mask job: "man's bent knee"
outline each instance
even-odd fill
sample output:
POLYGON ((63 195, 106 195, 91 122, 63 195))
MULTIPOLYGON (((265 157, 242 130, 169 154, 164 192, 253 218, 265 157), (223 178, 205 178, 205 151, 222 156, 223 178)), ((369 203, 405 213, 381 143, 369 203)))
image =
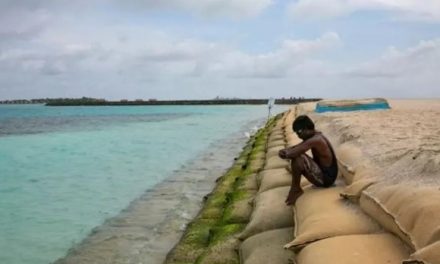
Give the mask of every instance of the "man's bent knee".
POLYGON ((304 157, 301 155, 291 160, 291 165, 292 169, 302 171, 304 170, 304 157))

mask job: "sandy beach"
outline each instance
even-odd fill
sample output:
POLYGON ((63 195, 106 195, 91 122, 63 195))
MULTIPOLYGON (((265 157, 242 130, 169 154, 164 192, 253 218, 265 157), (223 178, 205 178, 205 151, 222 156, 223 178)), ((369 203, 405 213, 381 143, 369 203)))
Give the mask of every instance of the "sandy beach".
MULTIPOLYGON (((372 220, 379 224, 384 233, 392 235, 399 240, 401 253, 389 254, 401 263, 440 263, 439 247, 440 209, 438 202, 440 181, 439 177, 440 169, 440 100, 388 100, 391 110, 340 112, 317 114, 310 112, 314 108, 314 104, 303 104, 298 109, 298 113, 309 114, 316 123, 317 128, 325 133, 334 145, 339 160, 340 174, 346 185, 339 195, 350 201, 372 220)), ((312 245, 297 257, 299 264, 308 263, 303 256, 309 254, 313 259, 312 245)), ((389 246, 389 252, 393 251, 397 246, 389 246)), ((345 247, 344 242, 340 240, 340 246, 345 247)), ((362 263, 370 263, 367 257, 362 263)), ((351 263, 341 260, 340 263, 351 263)))
MULTIPOLYGON (((317 127, 325 133, 340 151, 343 158, 350 155, 351 166, 355 166, 367 168, 380 179, 393 182, 410 181, 417 184, 440 185, 440 179, 438 175, 440 168, 440 100, 388 100, 391 106, 390 110, 343 112, 338 112, 310 115, 316 122, 317 127)), ((310 110, 313 104, 303 106, 304 111, 310 110)))

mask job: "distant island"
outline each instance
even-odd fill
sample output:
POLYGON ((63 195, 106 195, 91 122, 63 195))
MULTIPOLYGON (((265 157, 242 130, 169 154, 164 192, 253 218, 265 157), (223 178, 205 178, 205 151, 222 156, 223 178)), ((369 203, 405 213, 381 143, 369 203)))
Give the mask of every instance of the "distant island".
MULTIPOLYGON (((109 101, 102 99, 83 97, 81 98, 57 98, 35 99, 27 100, 23 99, 17 100, 8 100, 0 101, 0 104, 44 104, 47 106, 116 106, 139 105, 237 105, 241 104, 254 105, 268 104, 268 99, 251 99, 229 98, 221 98, 217 97, 209 100, 161 100, 151 99, 145 100, 141 99, 131 100, 124 99, 117 101, 109 101)), ((279 98, 275 99, 275 104, 295 104, 303 102, 312 102, 322 100, 318 98, 289 97, 291 98, 279 98)))

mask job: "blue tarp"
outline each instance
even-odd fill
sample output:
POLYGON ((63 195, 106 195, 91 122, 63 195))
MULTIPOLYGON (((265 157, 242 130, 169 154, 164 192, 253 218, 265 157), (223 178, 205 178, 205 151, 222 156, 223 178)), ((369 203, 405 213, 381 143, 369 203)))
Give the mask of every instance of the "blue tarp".
POLYGON ((368 110, 389 109, 391 109, 390 108, 389 104, 385 101, 386 102, 376 102, 361 104, 357 104, 342 106, 334 106, 320 105, 319 103, 316 105, 315 112, 320 113, 327 112, 344 111, 342 112, 349 111, 368 110))

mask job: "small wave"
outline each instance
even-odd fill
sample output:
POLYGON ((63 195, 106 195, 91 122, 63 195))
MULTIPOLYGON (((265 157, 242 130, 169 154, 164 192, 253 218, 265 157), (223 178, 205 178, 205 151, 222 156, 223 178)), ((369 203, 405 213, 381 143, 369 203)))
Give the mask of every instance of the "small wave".
POLYGON ((186 220, 190 220, 192 218, 190 214, 187 212, 183 211, 178 214, 181 218, 182 218, 186 220))

